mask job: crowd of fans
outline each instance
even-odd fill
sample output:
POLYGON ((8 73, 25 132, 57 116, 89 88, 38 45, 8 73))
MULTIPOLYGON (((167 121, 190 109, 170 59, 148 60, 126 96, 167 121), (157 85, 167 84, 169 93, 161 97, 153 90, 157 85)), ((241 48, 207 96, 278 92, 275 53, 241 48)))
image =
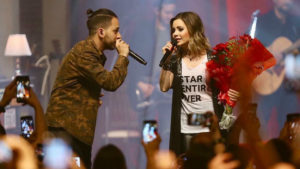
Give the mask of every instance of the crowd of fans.
MULTIPOLYGON (((289 114, 285 124, 281 131, 280 136, 264 142, 259 135, 260 122, 255 113, 249 111, 245 105, 241 110, 235 123, 228 132, 226 138, 222 135, 218 125, 218 118, 214 115, 212 115, 210 126, 210 132, 199 134, 192 138, 189 148, 187 152, 177 157, 173 152, 159 149, 161 138, 159 134, 153 141, 147 142, 142 141, 142 145, 145 151, 147 159, 147 169, 230 169, 238 168, 243 169, 249 168, 258 169, 266 168, 273 169, 291 169, 300 167, 299 125, 300 119, 300 114, 289 114), (243 143, 239 143, 241 131, 243 131, 246 139, 243 143)), ((34 91, 30 88, 30 97, 25 99, 25 104, 34 108, 35 114, 35 129, 28 139, 20 136, 6 133, 4 127, 0 125, 0 168, 11 169, 34 169, 41 168, 58 169, 85 168, 69 146, 67 138, 63 140, 56 138, 47 131, 47 125, 42 107, 34 91)), ((97 153, 93 162, 93 169, 127 169, 126 162, 126 158, 120 149, 114 145, 110 144, 101 148, 97 153)), ((8 105, 15 99, 16 93, 16 82, 14 79, 5 89, 0 105, 4 107, 8 105)))

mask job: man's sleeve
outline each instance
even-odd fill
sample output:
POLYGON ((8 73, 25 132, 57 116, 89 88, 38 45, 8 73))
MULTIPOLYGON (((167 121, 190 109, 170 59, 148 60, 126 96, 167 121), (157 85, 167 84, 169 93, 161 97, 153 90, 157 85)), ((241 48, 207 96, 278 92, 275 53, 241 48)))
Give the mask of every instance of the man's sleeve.
POLYGON ((114 66, 112 71, 109 71, 104 68, 95 57, 90 54, 84 54, 84 56, 81 56, 78 60, 78 67, 81 74, 89 79, 92 79, 97 82, 98 85, 105 90, 111 91, 115 91, 123 82, 124 81, 127 74, 127 67, 129 62, 127 57, 121 56, 118 58, 114 66))

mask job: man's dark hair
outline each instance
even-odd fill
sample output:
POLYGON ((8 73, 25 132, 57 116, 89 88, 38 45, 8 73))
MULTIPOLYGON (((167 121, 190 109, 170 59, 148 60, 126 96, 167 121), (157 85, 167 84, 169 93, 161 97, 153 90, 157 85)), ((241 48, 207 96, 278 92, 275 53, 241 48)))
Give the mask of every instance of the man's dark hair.
POLYGON ((265 147, 266 151, 270 152, 273 156, 272 160, 271 158, 271 163, 270 165, 281 162, 290 163, 292 158, 293 151, 289 144, 286 142, 282 140, 277 138, 274 138, 270 140, 265 144, 265 147))
POLYGON ((116 14, 112 11, 108 9, 104 8, 102 8, 95 11, 94 11, 90 9, 87 10, 88 19, 87 22, 87 26, 89 31, 89 35, 94 35, 99 27, 106 28, 111 24, 111 21, 113 17, 118 18, 116 14))
POLYGON ((226 149, 227 152, 231 153, 232 157, 232 160, 237 160, 241 163, 240 164, 237 168, 238 169, 246 169, 248 166, 249 162, 250 162, 252 157, 253 157, 251 153, 250 149, 245 146, 235 145, 237 144, 230 144, 232 145, 228 145, 226 149))
POLYGON ((186 153, 186 159, 183 164, 183 168, 186 169, 207 169, 208 164, 215 155, 214 149, 213 136, 211 132, 206 132, 208 133, 202 133, 198 134, 191 139, 189 148, 188 149, 186 153))
POLYGON ((126 165, 126 161, 124 156, 122 152, 119 148, 114 145, 110 144, 107 145, 102 147, 98 152, 94 160, 93 169, 127 169, 126 165))

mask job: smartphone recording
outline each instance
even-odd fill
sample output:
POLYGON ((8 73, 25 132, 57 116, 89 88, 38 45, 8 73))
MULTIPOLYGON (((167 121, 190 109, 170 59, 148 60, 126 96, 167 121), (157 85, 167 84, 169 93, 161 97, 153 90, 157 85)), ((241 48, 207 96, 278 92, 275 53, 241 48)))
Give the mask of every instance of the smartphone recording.
POLYGON ((78 156, 74 157, 73 158, 73 159, 77 167, 80 167, 81 163, 80 165, 80 157, 78 156))
POLYGON ((22 119, 20 120, 21 124, 21 136, 23 136, 25 138, 29 138, 32 134, 34 130, 34 124, 33 117, 31 116, 25 116, 20 118, 22 119))
POLYGON ((194 113, 188 114, 188 125, 195 126, 200 126, 207 127, 211 125, 211 123, 212 113, 208 112, 206 113, 194 113))
POLYGON ((144 122, 142 134, 143 136, 143 140, 145 143, 153 141, 157 136, 157 122, 154 120, 145 120, 144 122))
POLYGON ((30 96, 29 93, 30 83, 29 76, 17 76, 16 79, 17 90, 17 94, 16 96, 17 102, 22 103, 23 103, 26 101, 23 99, 31 97, 30 96))

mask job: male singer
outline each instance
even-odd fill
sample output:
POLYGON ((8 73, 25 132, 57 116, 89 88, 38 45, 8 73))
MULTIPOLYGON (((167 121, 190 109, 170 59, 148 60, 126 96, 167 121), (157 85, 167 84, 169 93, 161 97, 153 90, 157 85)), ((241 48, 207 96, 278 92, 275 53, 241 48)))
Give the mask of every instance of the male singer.
POLYGON ((88 169, 91 167, 91 147, 93 140, 98 108, 100 105, 99 97, 102 88, 109 91, 115 91, 123 82, 127 74, 127 67, 129 62, 127 57, 129 53, 129 45, 122 40, 119 30, 119 23, 117 15, 112 11, 108 9, 99 9, 93 12, 90 8, 87 12, 88 16, 87 25, 89 32, 89 37, 85 40, 81 41, 74 46, 63 59, 62 64, 58 72, 54 86, 51 95, 46 114, 49 129, 55 136, 62 137, 68 137, 74 152, 78 155, 88 169), (104 69, 104 65, 106 58, 102 51, 107 49, 111 50, 116 49, 119 55, 112 71, 108 71, 104 69))

